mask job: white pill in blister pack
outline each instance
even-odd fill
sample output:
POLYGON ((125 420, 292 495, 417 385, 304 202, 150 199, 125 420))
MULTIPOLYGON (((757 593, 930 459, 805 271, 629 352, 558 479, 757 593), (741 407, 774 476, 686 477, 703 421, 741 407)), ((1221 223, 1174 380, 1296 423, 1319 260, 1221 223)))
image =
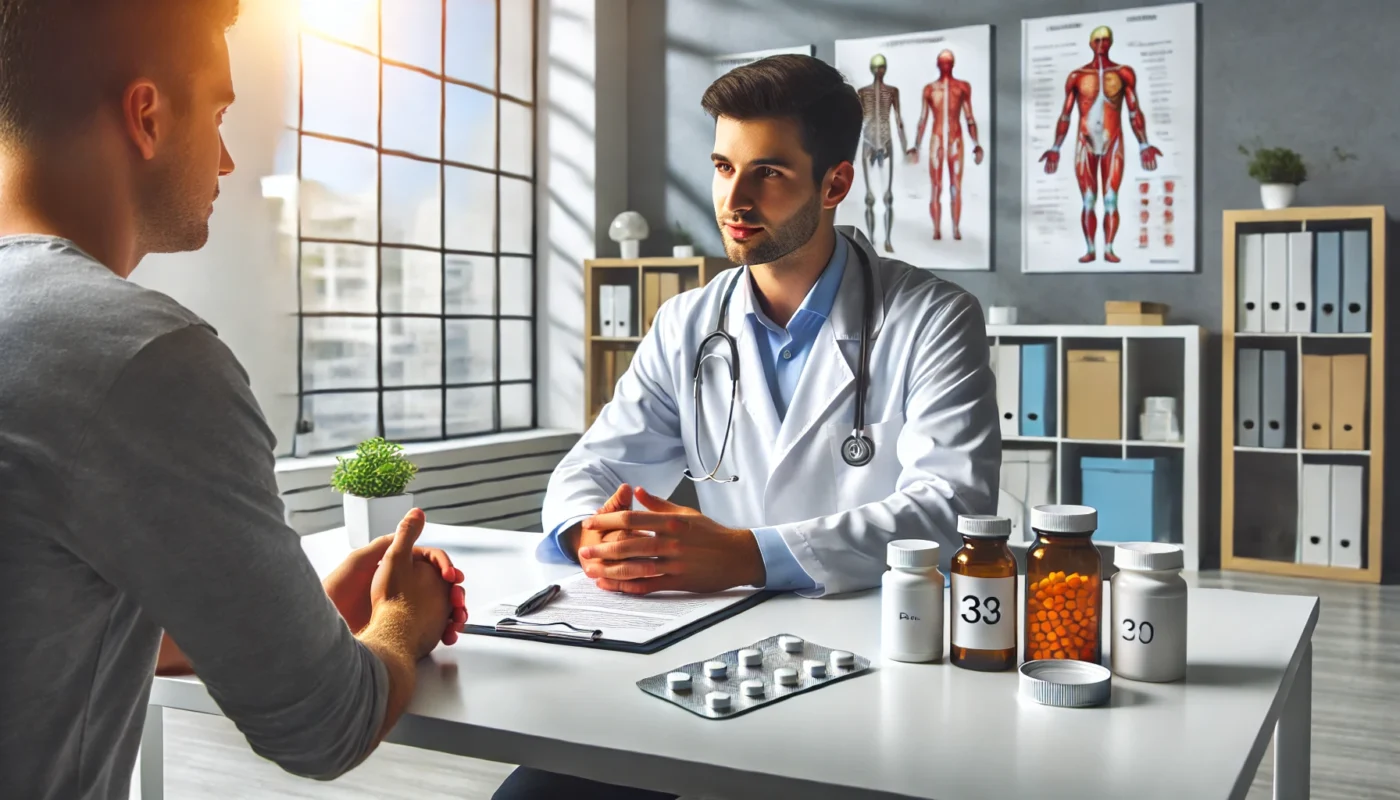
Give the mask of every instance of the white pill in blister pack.
POLYGON ((827 671, 825 662, 814 660, 805 660, 804 667, 809 677, 816 678, 822 678, 826 676, 827 671))
POLYGON ((804 648, 804 642, 801 638, 794 636, 783 636, 778 640, 783 650, 788 653, 801 653, 804 648))
POLYGON ((762 665, 762 652, 756 649, 749 648, 738 651, 740 664, 745 667, 757 667, 762 665))
POLYGON ((669 688, 673 691, 689 691, 692 687, 692 678, 690 674, 683 672, 672 672, 667 675, 667 683, 669 688))
POLYGON ((706 698, 706 702, 709 708, 717 711, 730 709, 731 703, 731 699, 730 695, 720 692, 712 692, 707 694, 706 698))
POLYGON ((705 663, 704 670, 707 677, 714 679, 722 679, 726 677, 729 668, 725 662, 717 661, 710 661, 705 663))
POLYGON ((833 665, 839 668, 851 668, 854 664, 854 655, 846 651, 834 651, 830 654, 833 665))
POLYGON ((764 695, 764 683, 760 680, 746 680, 741 684, 741 688, 745 696, 752 697, 758 697, 764 695))
POLYGON ((798 684, 798 674, 795 669, 788 667, 782 667, 774 670, 773 674, 776 681, 780 686, 794 686, 798 684))

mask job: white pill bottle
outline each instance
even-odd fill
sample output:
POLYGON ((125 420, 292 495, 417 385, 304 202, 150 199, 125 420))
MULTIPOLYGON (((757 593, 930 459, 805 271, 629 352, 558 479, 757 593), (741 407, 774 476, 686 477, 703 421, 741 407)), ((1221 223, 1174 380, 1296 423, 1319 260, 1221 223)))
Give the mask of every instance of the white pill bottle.
POLYGON ((1114 563, 1118 570, 1111 582, 1112 627, 1111 632, 1111 667, 1114 674, 1127 679, 1151 682, 1173 682, 1185 678, 1187 649, 1187 585, 1180 573, 1184 565, 1182 547, 1173 544, 1144 542, 1119 544, 1115 548, 1114 563))
POLYGON ((934 662, 942 659, 944 636, 944 577, 938 568, 940 549, 938 543, 925 540, 894 540, 887 545, 887 562, 890 568, 882 578, 882 653, 886 659, 908 662, 934 662))

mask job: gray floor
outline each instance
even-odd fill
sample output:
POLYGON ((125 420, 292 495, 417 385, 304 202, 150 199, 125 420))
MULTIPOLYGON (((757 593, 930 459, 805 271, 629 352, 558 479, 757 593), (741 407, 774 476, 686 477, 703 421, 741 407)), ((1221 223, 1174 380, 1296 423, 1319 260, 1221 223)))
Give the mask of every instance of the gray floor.
MULTIPOLYGON (((1312 797, 1321 800, 1364 798, 1400 798, 1400 586, 1378 587, 1228 573, 1204 573, 1195 580, 1201 586, 1320 596, 1323 605, 1314 644, 1312 797)), ((166 797, 182 800, 228 800, 238 798, 367 798, 427 800, 486 800, 508 772, 509 766, 385 745, 348 777, 327 785, 293 778, 252 754, 233 725, 223 718, 169 711, 166 715, 166 797)), ((1249 797, 1260 800, 1271 797, 1271 752, 1261 766, 1249 797)))

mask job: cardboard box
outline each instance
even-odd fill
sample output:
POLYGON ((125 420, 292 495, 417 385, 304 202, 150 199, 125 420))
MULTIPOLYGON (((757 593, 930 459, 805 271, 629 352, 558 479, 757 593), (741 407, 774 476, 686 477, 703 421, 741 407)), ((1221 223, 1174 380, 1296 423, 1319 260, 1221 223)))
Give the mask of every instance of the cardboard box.
POLYGON ((1121 421, 1121 353, 1116 350, 1069 350, 1067 354, 1067 418, 1066 437, 1071 439, 1118 440, 1122 438, 1121 421))
POLYGON ((1164 316, 1170 311, 1167 304, 1143 301, 1106 301, 1105 306, 1105 314, 1159 314, 1164 316))
POLYGON ((1165 324, 1165 315, 1161 313, 1108 313, 1106 321, 1106 325, 1130 325, 1143 326, 1152 325, 1159 326, 1165 324))

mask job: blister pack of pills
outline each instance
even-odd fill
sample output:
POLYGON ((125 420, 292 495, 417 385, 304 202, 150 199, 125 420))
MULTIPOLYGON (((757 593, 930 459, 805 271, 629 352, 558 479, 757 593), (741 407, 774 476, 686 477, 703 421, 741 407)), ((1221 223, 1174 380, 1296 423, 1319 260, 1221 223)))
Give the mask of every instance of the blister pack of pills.
POLYGON ((797 636, 782 634, 762 640, 746 647, 721 653, 708 660, 683 665, 673 670, 639 680, 637 685, 643 691, 706 718, 719 719, 737 716, 762 706, 870 671, 870 660, 847 651, 836 650, 809 642, 797 636))

